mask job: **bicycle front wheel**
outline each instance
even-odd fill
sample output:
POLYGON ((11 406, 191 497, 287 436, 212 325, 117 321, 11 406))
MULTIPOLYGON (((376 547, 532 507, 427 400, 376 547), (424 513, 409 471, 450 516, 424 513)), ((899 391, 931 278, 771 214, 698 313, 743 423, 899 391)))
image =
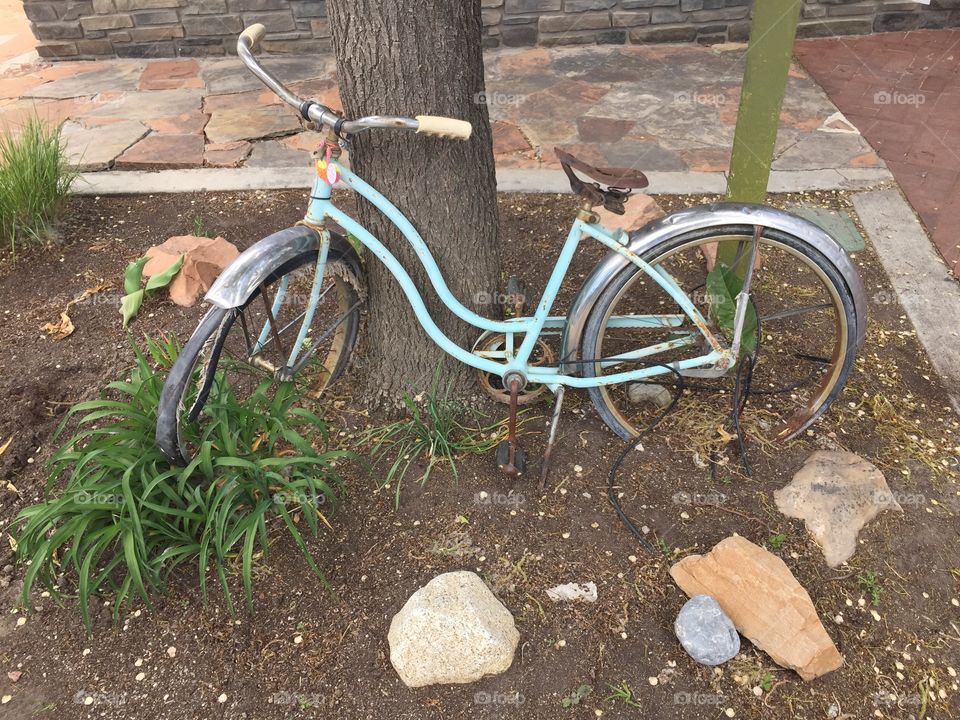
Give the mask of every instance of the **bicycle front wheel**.
MULTIPOLYGON (((794 235, 768 228, 763 231, 750 296, 758 321, 758 348, 744 412, 755 414, 754 428, 762 428, 771 440, 789 440, 807 429, 837 398, 854 363, 856 348, 856 320, 853 298, 837 267, 824 255, 794 235)), ((661 342, 698 336, 696 343, 643 358, 646 363, 671 363, 704 355, 710 350, 699 332, 658 283, 632 263, 604 288, 586 324, 582 349, 585 376, 600 377, 638 367, 618 360, 661 342), (672 327, 635 327, 621 318, 632 314, 676 314, 677 319, 672 327)), ((709 317, 708 268, 718 242, 734 242, 744 263, 753 239, 753 226, 717 226, 667 239, 646 252, 642 258, 654 268, 670 275, 704 316, 709 317)), ((656 414, 639 383, 592 387, 589 395, 602 418, 623 439, 635 437, 656 414)), ((666 371, 661 382, 670 385, 677 377, 666 371)))
POLYGON ((270 393, 277 382, 294 382, 299 395, 316 398, 347 369, 359 333, 361 310, 359 259, 346 240, 333 235, 323 276, 317 284, 318 251, 310 249, 275 269, 241 307, 227 309, 215 307, 209 311, 177 357, 163 388, 158 409, 156 440, 161 451, 174 464, 185 464, 194 456, 199 442, 208 438, 209 413, 203 411, 212 398, 221 401, 229 394, 229 402, 245 406, 255 393, 270 393))

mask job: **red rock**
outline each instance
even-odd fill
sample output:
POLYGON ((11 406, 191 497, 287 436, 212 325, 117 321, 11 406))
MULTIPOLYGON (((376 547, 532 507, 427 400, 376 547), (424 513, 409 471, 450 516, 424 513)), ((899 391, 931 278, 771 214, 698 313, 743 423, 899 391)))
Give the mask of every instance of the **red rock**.
POLYGON ((117 169, 136 170, 193 168, 203 166, 204 136, 199 134, 187 134, 167 135, 153 134, 144 138, 125 151, 116 159, 114 165, 117 169))
POLYGON ((171 134, 176 135, 202 133, 209 119, 209 115, 197 111, 179 114, 178 116, 149 119, 142 121, 159 134, 171 134))
POLYGON ((530 150, 531 146, 529 141, 520 128, 516 125, 512 123, 504 121, 498 121, 492 124, 492 130, 494 153, 498 155, 507 153, 530 150))
POLYGON ((577 119, 578 133, 581 140, 585 142, 591 142, 612 143, 620 141, 629 132, 635 127, 637 121, 600 117, 582 116, 577 119))
POLYGON ((643 193, 633 193, 625 203, 626 214, 618 215, 600 207, 594 209, 600 217, 600 223, 609 228, 622 228, 629 231, 637 229, 652 221, 664 216, 664 212, 652 197, 643 193))
POLYGON ((149 277, 161 273, 175 263, 180 256, 184 256, 183 266, 168 288, 170 299, 176 304, 187 307, 194 305, 206 292, 223 269, 239 255, 239 249, 221 237, 213 238, 190 236, 174 236, 160 245, 152 247, 145 253, 150 258, 143 270, 145 276, 149 277))
POLYGON ((796 670, 804 680, 811 680, 841 667, 843 659, 821 622, 809 594, 796 580, 784 562, 777 556, 740 536, 733 536, 720 541, 707 555, 691 555, 673 565, 669 573, 685 593, 690 596, 705 594, 715 598, 740 632, 781 666, 796 670))

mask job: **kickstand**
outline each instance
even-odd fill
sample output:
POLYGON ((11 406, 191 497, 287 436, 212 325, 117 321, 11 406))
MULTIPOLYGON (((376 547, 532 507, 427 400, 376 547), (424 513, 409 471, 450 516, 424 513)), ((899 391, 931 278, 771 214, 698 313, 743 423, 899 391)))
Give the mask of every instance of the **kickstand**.
POLYGON ((557 434, 557 430, 565 389, 563 386, 559 386, 555 395, 555 401, 550 422, 550 428, 547 446, 543 458, 541 466, 541 474, 539 490, 543 493, 549 473, 552 452, 554 447, 557 434))

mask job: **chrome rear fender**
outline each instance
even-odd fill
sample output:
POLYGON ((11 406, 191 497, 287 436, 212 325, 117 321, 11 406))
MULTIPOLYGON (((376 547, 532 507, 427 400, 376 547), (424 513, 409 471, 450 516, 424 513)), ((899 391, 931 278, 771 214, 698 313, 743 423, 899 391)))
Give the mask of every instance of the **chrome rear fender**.
MULTIPOLYGON (((632 252, 641 257, 655 246, 674 237, 707 228, 743 225, 770 228, 795 236, 817 250, 833 264, 846 284, 853 298, 858 324, 855 330, 858 348, 862 346, 866 335, 867 313, 867 301, 861 279, 851 259, 835 239, 814 223, 784 211, 764 205, 735 203, 715 203, 679 211, 652 222, 630 234, 628 246, 632 252)), ((594 269, 581 286, 570 308, 562 339, 561 357, 564 361, 563 372, 570 374, 579 374, 580 350, 587 321, 602 291, 630 262, 625 256, 611 251, 594 269)))

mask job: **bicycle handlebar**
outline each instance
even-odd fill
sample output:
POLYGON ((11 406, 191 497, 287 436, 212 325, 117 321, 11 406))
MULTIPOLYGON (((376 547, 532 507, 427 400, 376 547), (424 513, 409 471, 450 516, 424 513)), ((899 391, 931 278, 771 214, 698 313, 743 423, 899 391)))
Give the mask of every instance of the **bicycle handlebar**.
POLYGON ((466 140, 472 135, 472 127, 469 122, 443 117, 422 115, 415 118, 396 116, 369 116, 353 120, 345 120, 339 113, 313 100, 304 100, 291 91, 271 72, 264 67, 255 56, 254 50, 266 33, 266 28, 261 24, 255 24, 242 31, 237 42, 237 54, 248 69, 282 100, 296 109, 305 120, 329 127, 339 134, 353 134, 367 129, 382 128, 409 130, 422 134, 466 140))

